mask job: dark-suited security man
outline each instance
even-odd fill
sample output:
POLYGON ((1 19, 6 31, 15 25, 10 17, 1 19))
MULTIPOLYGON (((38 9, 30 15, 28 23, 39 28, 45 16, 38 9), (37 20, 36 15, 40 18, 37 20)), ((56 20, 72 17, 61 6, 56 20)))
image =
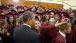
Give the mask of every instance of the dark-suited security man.
POLYGON ((23 25, 21 27, 17 27, 14 29, 13 36, 15 43, 40 43, 40 38, 39 34, 38 34, 31 29, 32 26, 34 26, 35 16, 32 12, 28 11, 24 12, 22 19, 23 19, 23 25))

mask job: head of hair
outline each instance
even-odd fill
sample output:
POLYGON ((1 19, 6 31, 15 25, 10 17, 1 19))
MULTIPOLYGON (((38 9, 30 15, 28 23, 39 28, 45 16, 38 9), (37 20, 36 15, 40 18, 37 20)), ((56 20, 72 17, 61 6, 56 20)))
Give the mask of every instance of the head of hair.
POLYGON ((74 13, 75 16, 75 12, 73 11, 68 14, 74 13))
POLYGON ((23 22, 27 22, 29 20, 27 19, 32 19, 33 17, 33 13, 29 11, 25 11, 27 12, 24 12, 22 18, 23 22))
MULTIPOLYGON (((42 22, 45 22, 46 20, 45 16, 43 17, 42 18, 42 22)), ((48 19, 49 22, 50 18, 50 16, 48 19)))
POLYGON ((5 18, 2 25, 0 25, 1 30, 6 29, 8 24, 6 19, 5 18))
POLYGON ((23 23, 22 18, 22 17, 21 15, 18 22, 19 24, 20 27, 23 23))
MULTIPOLYGON (((10 17, 7 17, 7 23, 10 24, 10 17)), ((14 19, 12 23, 14 24, 15 20, 15 18, 12 19, 14 19)))
POLYGON ((59 30, 64 31, 65 28, 66 30, 69 29, 70 26, 71 28, 71 24, 70 23, 66 23, 64 24, 63 24, 59 26, 59 30))

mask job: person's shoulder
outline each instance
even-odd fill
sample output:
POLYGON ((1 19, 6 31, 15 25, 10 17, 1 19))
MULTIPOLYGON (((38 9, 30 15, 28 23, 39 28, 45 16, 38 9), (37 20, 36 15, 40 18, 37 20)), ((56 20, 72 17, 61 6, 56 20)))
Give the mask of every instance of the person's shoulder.
POLYGON ((21 27, 16 27, 15 26, 14 31, 20 30, 21 27))
POLYGON ((12 27, 9 23, 7 26, 8 28, 11 27, 12 27))
POLYGON ((60 43, 61 43, 65 42, 63 37, 59 34, 58 34, 55 39, 55 42, 60 43))
POLYGON ((21 27, 16 27, 13 29, 17 29, 21 27))

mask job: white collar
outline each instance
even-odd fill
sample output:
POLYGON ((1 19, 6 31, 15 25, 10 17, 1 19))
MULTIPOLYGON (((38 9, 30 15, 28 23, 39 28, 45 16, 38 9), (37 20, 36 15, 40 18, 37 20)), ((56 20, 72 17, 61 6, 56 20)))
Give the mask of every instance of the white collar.
POLYGON ((59 30, 59 32, 65 39, 66 37, 66 35, 59 30))
POLYGON ((22 24, 25 25, 31 28, 31 26, 27 24, 22 24))

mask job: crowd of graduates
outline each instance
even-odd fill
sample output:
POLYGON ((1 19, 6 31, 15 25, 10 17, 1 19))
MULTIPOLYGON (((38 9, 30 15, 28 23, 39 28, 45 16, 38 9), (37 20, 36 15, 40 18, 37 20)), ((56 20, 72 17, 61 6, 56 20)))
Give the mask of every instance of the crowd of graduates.
POLYGON ((30 7, 24 6, 7 5, 0 5, 0 43, 14 43, 13 36, 13 31, 15 27, 18 27, 22 25, 23 24, 22 17, 23 13, 27 11, 30 11, 34 13, 35 15, 35 27, 32 27, 32 31, 33 30, 39 34, 40 34, 41 40, 40 38, 41 42, 42 43, 58 43, 56 42, 61 43, 76 43, 75 39, 76 41, 76 18, 75 20, 76 16, 76 9, 70 9, 72 8, 64 9, 60 9, 52 8, 48 8, 41 6, 39 6, 39 7, 34 4, 30 7))

